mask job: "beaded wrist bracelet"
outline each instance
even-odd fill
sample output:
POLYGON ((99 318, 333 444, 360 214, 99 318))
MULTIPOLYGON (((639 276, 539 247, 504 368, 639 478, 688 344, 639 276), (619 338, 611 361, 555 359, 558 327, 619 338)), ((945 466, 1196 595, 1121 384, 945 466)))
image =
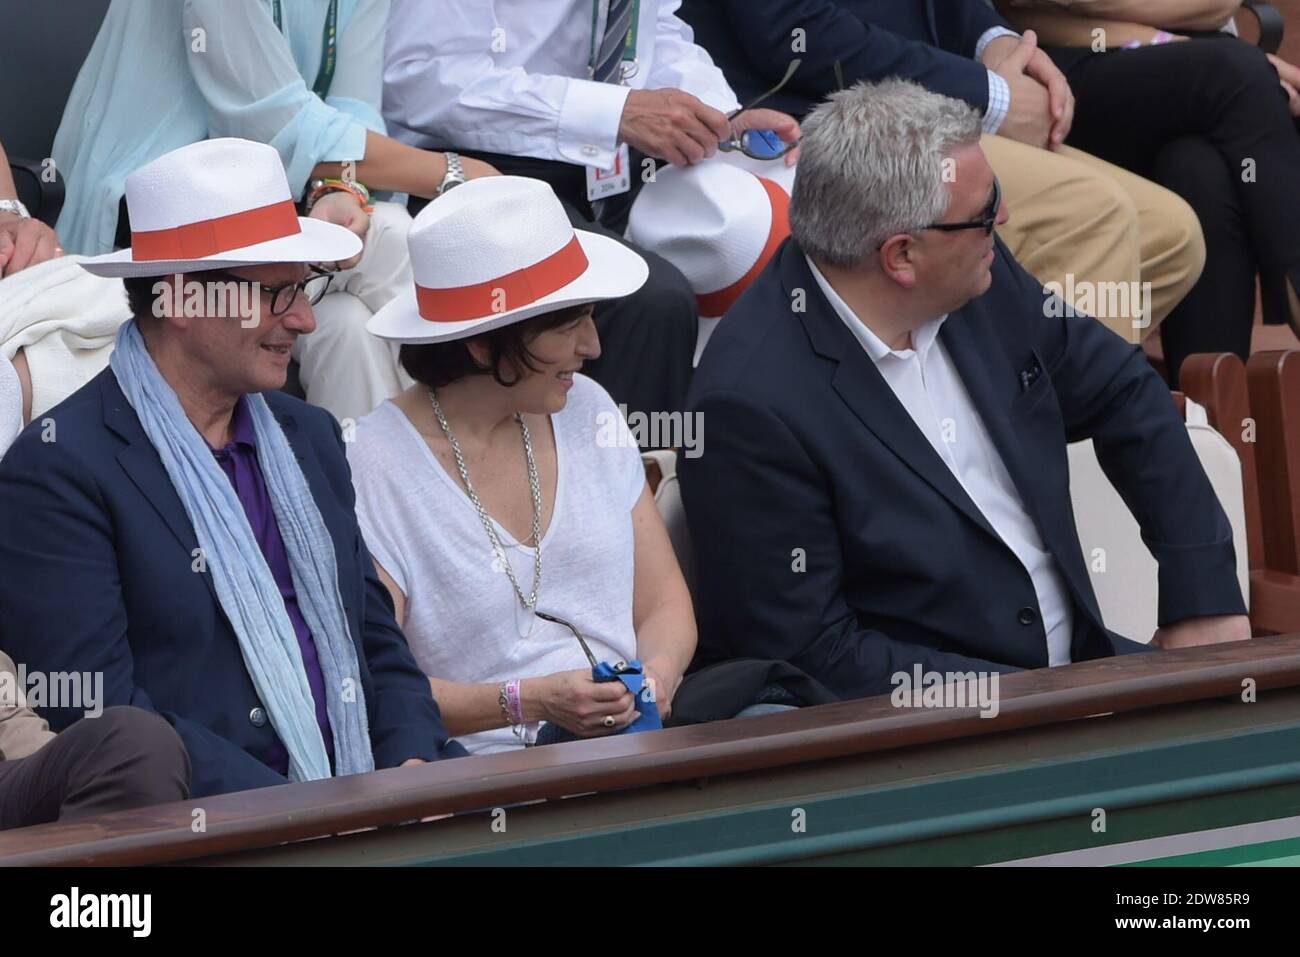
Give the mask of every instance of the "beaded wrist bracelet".
POLYGON ((311 210, 322 197, 333 192, 347 192, 354 196, 362 208, 367 213, 373 213, 373 207, 369 190, 362 184, 354 180, 334 179, 320 179, 313 181, 311 190, 306 201, 305 208, 308 214, 311 210))

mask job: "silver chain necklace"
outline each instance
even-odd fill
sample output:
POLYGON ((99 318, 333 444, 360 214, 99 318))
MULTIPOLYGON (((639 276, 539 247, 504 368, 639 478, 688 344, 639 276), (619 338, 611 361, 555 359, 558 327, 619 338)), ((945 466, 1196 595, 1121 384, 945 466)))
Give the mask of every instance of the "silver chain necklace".
POLYGON ((432 408, 452 450, 461 480, 492 545, 494 555, 499 559, 519 600, 526 610, 531 612, 536 608, 542 573, 541 544, 541 491, 528 428, 520 412, 515 415, 520 428, 526 458, 528 478, 533 506, 532 535, 531 542, 535 551, 534 576, 531 594, 525 597, 515 575, 512 566, 496 532, 492 520, 485 510, 471 482, 460 445, 454 435, 438 401, 434 390, 430 388, 429 393, 432 408))

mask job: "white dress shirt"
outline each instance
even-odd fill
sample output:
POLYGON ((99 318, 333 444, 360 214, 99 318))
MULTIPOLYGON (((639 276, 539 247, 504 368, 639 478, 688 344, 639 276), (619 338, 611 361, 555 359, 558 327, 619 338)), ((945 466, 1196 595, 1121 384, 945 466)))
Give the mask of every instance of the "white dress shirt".
POLYGON ((1056 562, 1046 547, 941 340, 937 336, 947 316, 931 321, 912 333, 912 349, 892 350, 863 323, 831 286, 812 261, 808 260, 811 271, 832 307, 854 335, 911 418, 1005 544, 1014 552, 1029 574, 1035 591, 1046 636, 1049 666, 1067 664, 1071 662, 1072 603, 1056 562))
POLYGON ((740 106, 723 75, 703 49, 694 43, 692 30, 674 14, 681 0, 640 0, 635 70, 624 86, 587 80, 592 38, 594 0, 459 0, 451 3, 422 0, 394 0, 389 24, 386 48, 384 111, 391 135, 404 142, 424 148, 459 148, 555 160, 607 169, 613 165, 623 107, 630 89, 673 87, 691 93, 714 108, 727 112, 740 106))

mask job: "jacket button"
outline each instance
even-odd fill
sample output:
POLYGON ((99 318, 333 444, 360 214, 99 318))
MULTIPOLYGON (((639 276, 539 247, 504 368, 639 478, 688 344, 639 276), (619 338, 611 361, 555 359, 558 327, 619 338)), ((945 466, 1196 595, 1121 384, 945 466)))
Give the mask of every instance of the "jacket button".
POLYGON ((262 707, 254 707, 249 713, 249 721, 255 727, 261 728, 267 724, 267 715, 265 711, 262 707))
POLYGON ((1027 606, 1020 609, 1017 616, 1020 624, 1024 626, 1032 626, 1037 620, 1037 614, 1033 608, 1027 606))

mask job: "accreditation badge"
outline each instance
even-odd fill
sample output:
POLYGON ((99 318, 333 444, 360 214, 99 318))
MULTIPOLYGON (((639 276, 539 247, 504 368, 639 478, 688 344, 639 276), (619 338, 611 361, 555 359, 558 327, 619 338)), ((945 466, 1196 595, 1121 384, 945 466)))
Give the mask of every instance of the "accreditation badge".
POLYGON ((587 200, 591 202, 628 192, 631 183, 629 147, 625 143, 618 146, 612 167, 606 171, 588 166, 586 170, 587 192, 587 200))

